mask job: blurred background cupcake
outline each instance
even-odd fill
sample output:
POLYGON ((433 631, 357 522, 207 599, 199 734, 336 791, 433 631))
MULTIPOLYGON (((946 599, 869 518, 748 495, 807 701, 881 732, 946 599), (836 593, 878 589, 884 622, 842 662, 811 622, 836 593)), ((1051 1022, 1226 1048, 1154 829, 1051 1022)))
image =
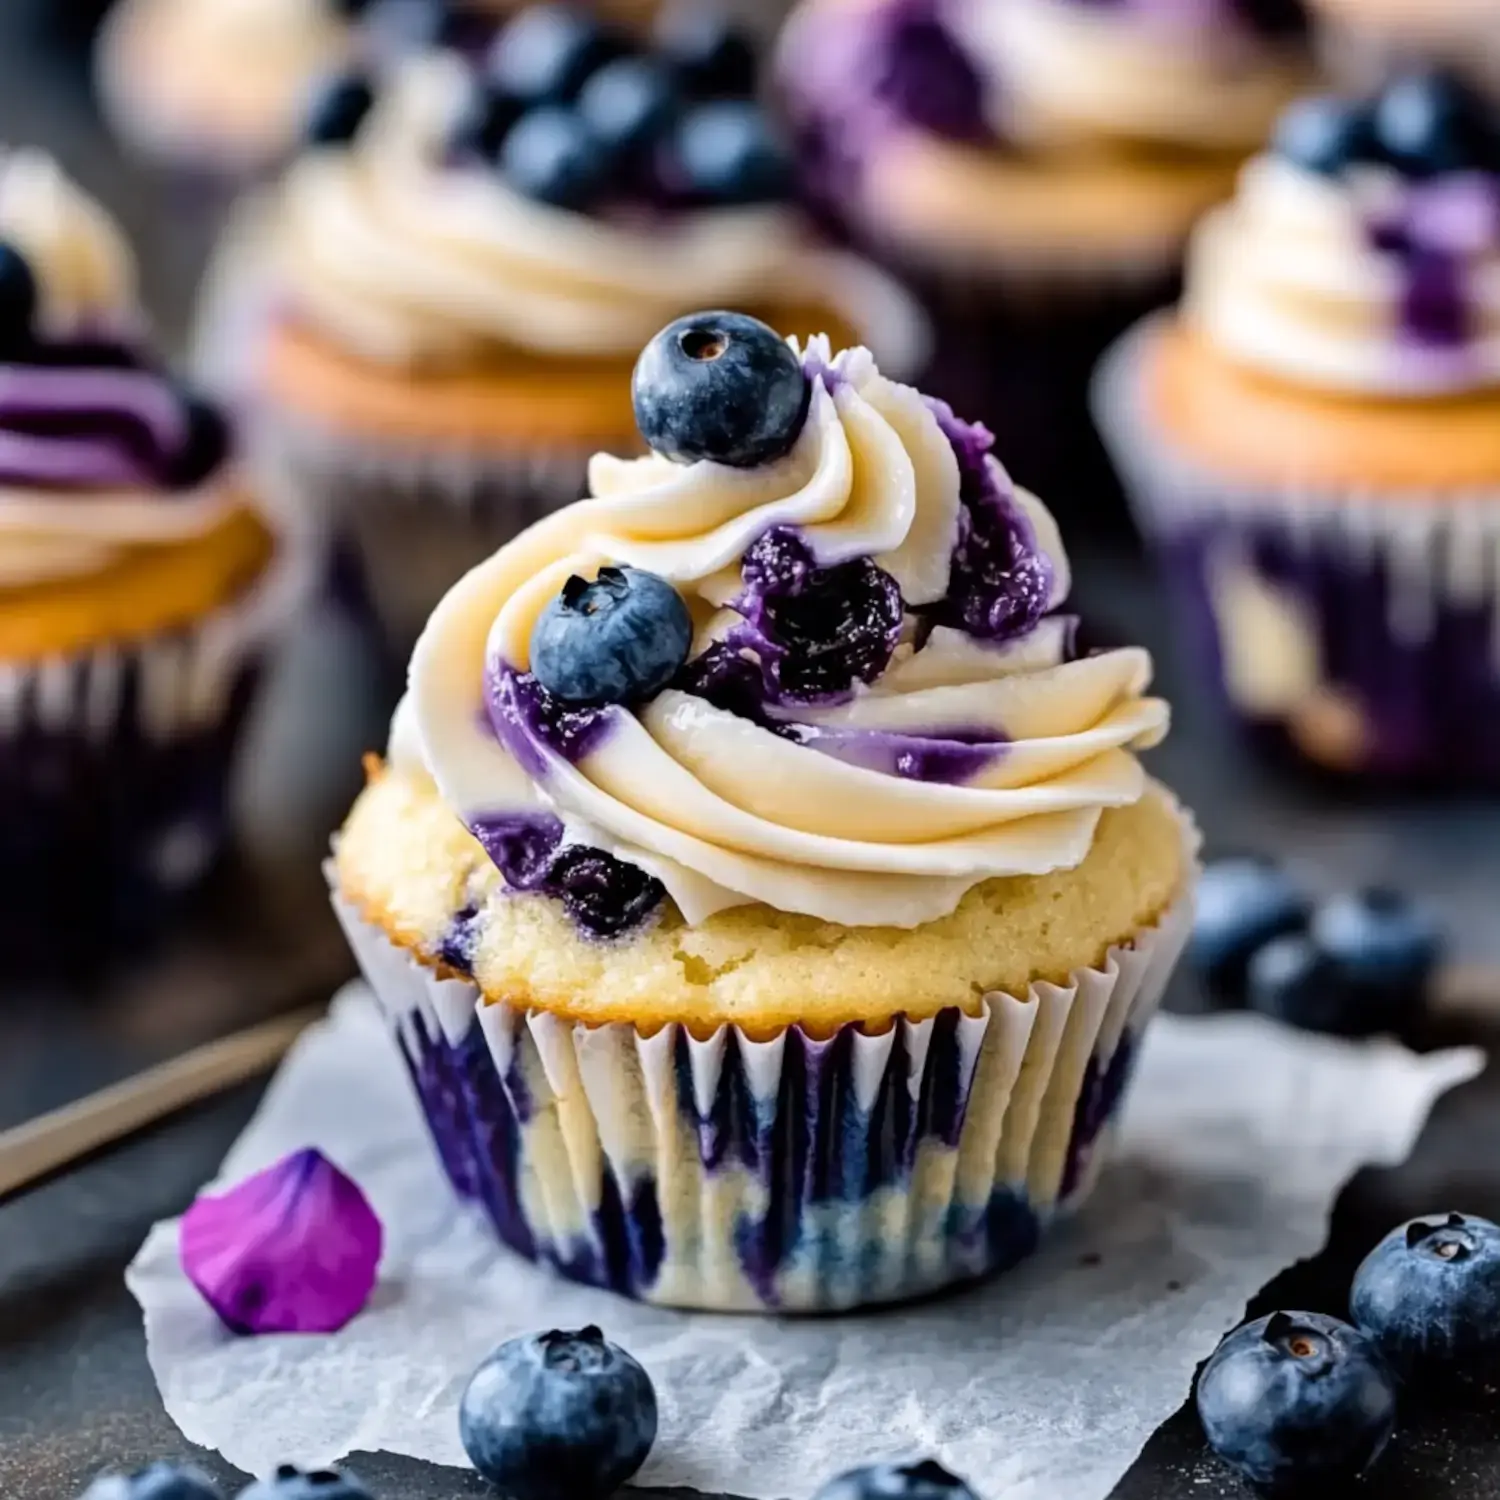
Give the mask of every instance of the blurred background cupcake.
POLYGON ((211 866, 224 843, 229 769, 258 667, 301 588, 299 550, 274 535, 240 479, 224 420, 172 380, 144 342, 131 254, 110 219, 39 152, 0 155, 0 890, 0 950, 4 963, 76 964, 152 933, 211 866))
POLYGON ((1320 46, 1332 72, 1353 85, 1372 87, 1398 70, 1422 62, 1442 65, 1459 72, 1500 99, 1500 0, 1310 0, 1320 24, 1320 46))
POLYGON ((1082 397, 1088 371, 1109 338, 1143 310, 1170 297, 1188 231, 1202 212, 1229 193, 1238 162, 1263 141, 1279 108, 1306 79, 1303 20, 1297 0, 1112 0, 805 0, 783 34, 780 75, 798 130, 809 189, 841 226, 911 278, 938 314, 939 357, 928 384, 997 430, 1009 465, 1023 482, 1045 486, 1064 512, 1097 525, 1112 485, 1082 397))
POLYGON ((1273 151, 1246 166, 1235 201, 1207 219, 1195 240, 1182 309, 1150 319, 1111 355, 1099 383, 1099 411, 1197 638, 1232 708, 1266 738, 1337 770, 1403 778, 1500 780, 1500 129, 1492 112, 1448 76, 1419 73, 1399 78, 1366 103, 1310 98, 1285 115, 1273 151))
POLYGON ((649 49, 564 7, 535 6, 519 14, 478 62, 441 49, 411 61, 383 88, 332 114, 254 228, 252 245, 228 243, 223 254, 245 272, 218 277, 229 316, 209 310, 205 326, 242 362, 260 462, 279 492, 303 513, 332 515, 355 538, 379 616, 404 650, 446 586, 541 510, 577 497, 591 451, 636 447, 629 379, 637 351, 665 320, 698 306, 746 305, 783 331, 870 344, 896 373, 911 370, 924 352, 925 323, 909 297, 880 272, 846 253, 820 249, 790 198, 790 162, 755 94, 755 49, 728 24, 683 51, 683 34, 669 24, 649 49))

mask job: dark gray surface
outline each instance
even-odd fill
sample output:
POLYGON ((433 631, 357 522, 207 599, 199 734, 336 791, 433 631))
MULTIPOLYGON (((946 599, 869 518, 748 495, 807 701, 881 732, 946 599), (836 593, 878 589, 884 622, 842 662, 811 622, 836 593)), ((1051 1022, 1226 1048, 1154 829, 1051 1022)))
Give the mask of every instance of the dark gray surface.
MULTIPOLYGON (((120 1277, 152 1221, 181 1211, 249 1116, 259 1092, 247 1087, 0 1209, 0 1500, 70 1500, 95 1471, 186 1449, 162 1409, 145 1360, 138 1313, 120 1277)), ((254 1016, 325 995, 348 963, 322 906, 314 854, 320 830, 313 827, 298 863, 223 883, 208 913, 170 956, 99 998, 54 994, 0 996, 0 1127, 73 1097, 254 1016)), ((1386 878, 1428 894, 1463 938, 1463 957, 1500 961, 1500 925, 1493 918, 1500 881, 1500 810, 1492 800, 1373 802, 1249 766, 1185 693, 1180 693, 1177 731, 1154 765, 1199 812, 1213 845, 1266 847, 1286 856, 1321 885, 1386 878)), ((1326 1252, 1283 1276, 1255 1305, 1302 1305, 1340 1312, 1352 1267, 1378 1235, 1403 1217, 1453 1206, 1500 1217, 1500 1079, 1494 1071, 1442 1101, 1412 1160, 1397 1171, 1362 1174, 1341 1197, 1326 1252)), ((126 167, 92 127, 62 69, 36 66, 16 38, 53 0, 5 0, 0 6, 0 134, 50 144, 85 181, 113 203, 148 250, 146 285, 168 328, 181 329, 203 226, 176 190, 126 167)), ((1500 1494, 1500 1411, 1494 1391, 1462 1403, 1444 1402, 1409 1415, 1402 1443, 1370 1496, 1476 1497, 1500 1494)), ((1218 1500, 1243 1494, 1206 1454, 1187 1410, 1163 1426, 1117 1491, 1122 1500, 1218 1500)), ((1156 648, 1171 690, 1172 645, 1155 596, 1136 568, 1081 568, 1080 592, 1097 637, 1142 641, 1156 648)), ((356 1462, 386 1500, 449 1500, 489 1492, 472 1477, 378 1456, 356 1462)), ((1500 1022, 1447 1019, 1416 1041, 1500 1040, 1500 1022)), ((316 669, 292 671, 284 691, 326 708, 316 669)), ((301 768, 318 785, 337 784, 337 763, 301 768)))

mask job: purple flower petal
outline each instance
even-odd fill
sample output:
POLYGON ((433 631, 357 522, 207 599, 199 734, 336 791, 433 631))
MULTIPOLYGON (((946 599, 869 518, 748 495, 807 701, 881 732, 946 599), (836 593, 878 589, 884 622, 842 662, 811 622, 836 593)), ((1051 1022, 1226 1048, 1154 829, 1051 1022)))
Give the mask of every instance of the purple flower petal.
POLYGON ((182 1218, 179 1255, 186 1275, 228 1328, 237 1334, 324 1333, 340 1330, 365 1307, 374 1286, 383 1245, 383 1226, 358 1185, 314 1148, 292 1154, 220 1195, 200 1197, 182 1218))

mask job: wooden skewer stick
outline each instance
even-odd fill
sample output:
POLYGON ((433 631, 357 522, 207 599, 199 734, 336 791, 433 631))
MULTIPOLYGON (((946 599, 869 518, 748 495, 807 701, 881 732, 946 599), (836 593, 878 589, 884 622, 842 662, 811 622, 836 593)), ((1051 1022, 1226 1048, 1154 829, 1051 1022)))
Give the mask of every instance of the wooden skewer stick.
POLYGON ((0 1134, 0 1202, 22 1189, 196 1102, 267 1072, 279 1062, 302 1032, 326 1014, 326 1007, 318 1006, 280 1017, 194 1049, 163 1064, 0 1134))

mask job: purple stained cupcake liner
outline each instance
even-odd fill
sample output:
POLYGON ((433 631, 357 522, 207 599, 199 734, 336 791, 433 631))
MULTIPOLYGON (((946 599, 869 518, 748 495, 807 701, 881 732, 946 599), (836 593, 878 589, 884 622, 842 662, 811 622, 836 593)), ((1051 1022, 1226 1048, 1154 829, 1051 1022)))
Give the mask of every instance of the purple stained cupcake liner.
POLYGON ((286 546, 263 580, 244 599, 182 630, 127 645, 111 645, 31 663, 0 662, 0 890, 0 963, 10 972, 80 973, 157 938, 215 864, 227 841, 230 776, 235 749, 273 639, 307 584, 306 561, 286 546))
POLYGON ((1275 489, 1213 472, 1173 449, 1140 400, 1139 365, 1161 320, 1151 319, 1119 343, 1102 366, 1094 392, 1099 419, 1127 479, 1142 530, 1151 541, 1199 669, 1225 708, 1259 744, 1345 774, 1392 782, 1500 784, 1500 473, 1491 489, 1428 493, 1275 489))
POLYGON ((453 1189, 487 1214, 502 1242, 566 1276, 656 1304, 729 1311, 818 1312, 903 1300, 1004 1270, 1031 1253, 1048 1224, 1084 1201, 1107 1153, 1144 1030, 1158 1005, 1191 923, 1190 889, 1151 927, 1063 986, 1038 982, 1022 998, 989 994, 976 1015, 950 1009, 920 1023, 902 1019, 877 1036, 850 1025, 823 1039, 794 1027, 762 1040, 725 1026, 705 1040, 672 1023, 648 1035, 624 1024, 588 1027, 482 1000, 476 986, 418 962, 336 893, 333 903, 403 1054, 453 1189))

